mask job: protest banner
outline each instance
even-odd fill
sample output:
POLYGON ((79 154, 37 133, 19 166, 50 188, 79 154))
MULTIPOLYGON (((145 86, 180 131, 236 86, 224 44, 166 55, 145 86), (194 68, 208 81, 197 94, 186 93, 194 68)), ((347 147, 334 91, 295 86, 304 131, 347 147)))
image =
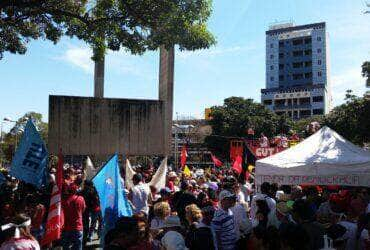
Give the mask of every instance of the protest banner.
POLYGON ((24 133, 22 137, 13 159, 10 170, 10 175, 27 183, 32 184, 39 188, 43 185, 45 185, 47 176, 46 170, 48 161, 48 153, 45 144, 33 123, 30 118, 27 122, 24 133))

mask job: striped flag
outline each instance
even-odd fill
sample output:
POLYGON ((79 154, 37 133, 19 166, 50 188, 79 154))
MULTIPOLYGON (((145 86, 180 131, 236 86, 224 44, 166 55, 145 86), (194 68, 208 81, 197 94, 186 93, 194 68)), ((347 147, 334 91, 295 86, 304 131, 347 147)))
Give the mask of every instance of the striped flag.
POLYGON ((63 214, 61 203, 61 195, 63 179, 63 157, 60 151, 58 158, 58 163, 56 176, 54 185, 52 191, 49 210, 47 219, 45 235, 41 242, 41 246, 47 245, 51 243, 56 240, 61 238, 62 228, 64 223, 64 219, 63 214))

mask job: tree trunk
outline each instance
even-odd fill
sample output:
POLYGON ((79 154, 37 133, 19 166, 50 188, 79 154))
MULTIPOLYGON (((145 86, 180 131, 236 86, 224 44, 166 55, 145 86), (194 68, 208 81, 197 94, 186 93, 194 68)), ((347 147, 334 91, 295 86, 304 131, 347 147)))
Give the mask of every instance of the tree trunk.
POLYGON ((99 98, 103 98, 104 96, 104 80, 105 60, 105 56, 103 56, 103 58, 101 60, 97 61, 95 61, 94 72, 94 97, 99 98))
POLYGON ((170 156, 171 152, 172 126, 173 114, 173 101, 174 79, 174 62, 175 58, 174 54, 174 46, 167 50, 162 46, 160 49, 159 82, 159 100, 163 101, 164 105, 164 134, 165 152, 165 156, 170 156))

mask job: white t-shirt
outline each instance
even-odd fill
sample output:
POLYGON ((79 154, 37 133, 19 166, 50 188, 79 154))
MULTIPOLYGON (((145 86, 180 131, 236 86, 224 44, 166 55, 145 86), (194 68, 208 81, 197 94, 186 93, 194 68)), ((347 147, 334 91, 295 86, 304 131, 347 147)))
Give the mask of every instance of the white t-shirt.
POLYGON ((238 203, 236 203, 235 206, 230 209, 232 212, 234 217, 235 225, 235 229, 237 237, 237 239, 240 239, 241 234, 246 235, 251 232, 252 228, 252 224, 250 220, 247 216, 247 212, 245 208, 242 204, 238 203))
POLYGON ((149 212, 148 199, 150 192, 148 185, 146 185, 141 182, 137 185, 136 185, 131 189, 132 195, 133 212, 136 213, 143 212, 146 214, 150 213, 149 212))

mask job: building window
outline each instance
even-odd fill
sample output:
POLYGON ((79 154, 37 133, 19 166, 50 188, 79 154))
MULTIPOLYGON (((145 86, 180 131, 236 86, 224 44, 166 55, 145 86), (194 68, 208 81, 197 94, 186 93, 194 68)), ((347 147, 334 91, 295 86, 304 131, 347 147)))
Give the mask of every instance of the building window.
POLYGON ((292 64, 293 68, 299 68, 303 67, 303 62, 297 62, 292 64))
POLYGON ((323 96, 314 96, 312 99, 313 102, 323 102, 323 96))
POLYGON ((300 112, 300 116, 303 117, 307 117, 311 115, 311 111, 309 110, 301 110, 300 112))
POLYGON ((284 75, 279 75, 279 81, 283 81, 284 79, 284 75))
POLYGON ((304 54, 305 52, 305 55, 311 55, 311 50, 305 50, 304 54))
POLYGON ((318 65, 321 65, 322 63, 322 61, 320 60, 318 60, 318 65))
POLYGON ((323 39, 320 37, 321 36, 317 37, 317 41, 321 41, 323 39))
POLYGON ((306 38, 305 40, 305 44, 311 44, 312 40, 311 38, 306 38))
POLYGON ((270 67, 270 70, 273 70, 274 68, 274 66, 272 64, 270 67))
POLYGON ((321 49, 317 49, 317 53, 321 53, 323 51, 321 49))
POLYGON ((312 61, 306 61, 305 63, 305 67, 311 67, 312 65, 312 61))
POLYGON ((270 81, 274 81, 274 77, 270 77, 270 81))
POLYGON ((313 115, 323 115, 324 114, 323 109, 313 109, 313 115))
POLYGON ((279 44, 279 48, 285 47, 284 46, 284 42, 280 41, 279 44))
POLYGON ((322 76, 322 72, 320 71, 317 72, 318 77, 321 77, 322 76))
POLYGON ((293 51, 293 56, 295 57, 302 56, 303 55, 303 51, 301 50, 299 51, 293 51))
POLYGON ((273 48, 274 47, 272 42, 270 45, 270 48, 273 48))
POLYGON ((293 74, 293 80, 298 80, 303 78, 303 74, 293 74))
POLYGON ((272 100, 265 100, 263 101, 264 105, 272 105, 272 100))
POLYGON ((284 57, 284 53, 279 53, 279 59, 285 58, 284 57))
POLYGON ((305 78, 307 79, 312 78, 312 73, 310 72, 306 73, 305 74, 305 78))
POLYGON ((303 39, 295 39, 297 40, 293 40, 292 44, 293 42, 293 45, 299 45, 303 44, 303 39))
POLYGON ((284 68, 284 64, 279 64, 279 70, 283 70, 284 68))
POLYGON ((274 55, 272 53, 270 56, 270 59, 273 59, 274 57, 274 55))

